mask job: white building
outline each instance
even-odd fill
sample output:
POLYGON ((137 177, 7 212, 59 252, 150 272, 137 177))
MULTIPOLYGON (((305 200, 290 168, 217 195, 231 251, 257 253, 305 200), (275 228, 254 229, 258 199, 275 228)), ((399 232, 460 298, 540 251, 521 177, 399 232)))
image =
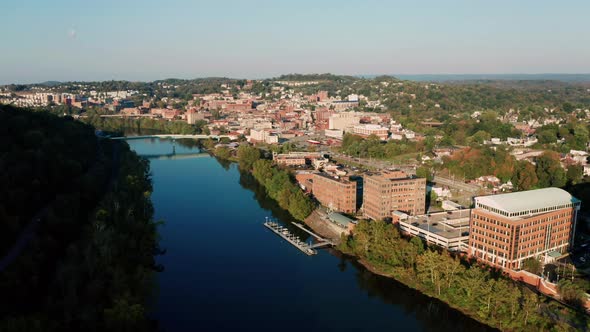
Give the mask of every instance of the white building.
POLYGON ((379 139, 383 140, 387 140, 388 136, 388 129, 379 125, 369 124, 364 124, 360 125, 357 125, 353 127, 353 133, 359 135, 366 137, 370 136, 371 135, 375 135, 380 138, 379 139))
POLYGON ((343 112, 341 113, 337 113, 330 116, 329 121, 329 129, 333 129, 342 130, 346 131, 349 130, 356 125, 360 123, 360 115, 354 112, 343 112))

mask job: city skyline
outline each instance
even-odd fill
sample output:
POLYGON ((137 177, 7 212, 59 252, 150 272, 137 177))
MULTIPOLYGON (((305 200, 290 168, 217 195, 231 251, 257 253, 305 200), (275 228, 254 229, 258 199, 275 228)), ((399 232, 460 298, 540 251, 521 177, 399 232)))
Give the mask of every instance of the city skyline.
POLYGON ((590 5, 581 1, 570 1, 566 4, 526 1, 516 4, 503 1, 491 4, 457 1, 441 4, 429 0, 414 4, 373 1, 363 2, 307 1, 280 3, 270 1, 228 2, 221 4, 211 1, 175 1, 164 3, 131 1, 123 3, 109 1, 81 6, 74 1, 60 0, 50 4, 39 1, 30 1, 25 4, 13 2, 1 3, 0 38, 11 51, 0 54, 0 84, 19 83, 34 83, 52 80, 63 81, 89 81, 112 80, 149 81, 174 77, 185 79, 215 76, 242 78, 266 78, 288 73, 333 73, 349 75, 388 74, 479 74, 590 73, 590 43, 583 33, 584 15, 590 5))

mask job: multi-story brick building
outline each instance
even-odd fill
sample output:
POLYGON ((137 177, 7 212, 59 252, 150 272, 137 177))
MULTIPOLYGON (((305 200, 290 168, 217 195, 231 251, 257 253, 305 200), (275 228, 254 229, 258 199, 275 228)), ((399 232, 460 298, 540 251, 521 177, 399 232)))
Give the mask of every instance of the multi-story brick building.
POLYGON ((580 201, 562 189, 556 188, 547 188, 535 190, 488 196, 474 197, 475 208, 471 211, 470 226, 469 249, 470 255, 491 265, 512 269, 520 269, 523 261, 529 258, 542 258, 546 261, 552 257, 565 253, 573 242, 577 214, 580 208, 580 201))
POLYGON ((333 177, 323 173, 319 173, 313 175, 313 187, 312 192, 316 199, 323 205, 334 211, 342 212, 351 214, 356 213, 357 182, 351 181, 347 178, 333 177))
POLYGON ((363 208, 365 216, 375 220, 381 220, 387 218, 391 218, 392 212, 397 210, 412 215, 425 214, 426 179, 409 175, 402 171, 386 171, 378 173, 368 174, 364 177, 363 200, 363 208))

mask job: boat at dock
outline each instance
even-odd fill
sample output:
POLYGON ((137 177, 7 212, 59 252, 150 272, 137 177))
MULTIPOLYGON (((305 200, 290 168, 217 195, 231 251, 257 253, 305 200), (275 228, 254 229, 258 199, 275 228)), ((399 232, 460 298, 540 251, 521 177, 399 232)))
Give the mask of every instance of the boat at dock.
POLYGON ((268 228, 276 234, 303 252, 308 255, 313 255, 317 254, 317 251, 311 247, 297 236, 289 232, 287 228, 279 225, 278 223, 267 220, 263 225, 268 228))

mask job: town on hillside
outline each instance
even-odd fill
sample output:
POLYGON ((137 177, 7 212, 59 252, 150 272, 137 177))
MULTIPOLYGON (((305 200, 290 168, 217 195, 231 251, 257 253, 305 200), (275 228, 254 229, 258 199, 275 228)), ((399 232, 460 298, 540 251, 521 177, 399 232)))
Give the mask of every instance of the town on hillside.
POLYGON ((519 82, 447 83, 430 83, 406 81, 387 76, 369 79, 325 74, 321 75, 285 75, 275 79, 241 80, 218 78, 190 80, 167 80, 151 82, 79 82, 25 85, 7 85, 0 88, 0 103, 35 109, 47 109, 61 116, 71 116, 108 132, 124 134, 121 129, 133 129, 136 135, 169 134, 224 136, 216 145, 235 157, 240 145, 256 145, 278 167, 289 170, 302 191, 322 206, 312 216, 324 221, 337 235, 353 233, 359 220, 379 220, 395 224, 405 235, 419 237, 431 244, 504 270, 514 279, 524 281, 547 295, 557 297, 559 279, 590 275, 589 214, 582 202, 590 198, 586 183, 590 180, 589 147, 590 85, 581 83, 541 82, 519 86, 519 82))

